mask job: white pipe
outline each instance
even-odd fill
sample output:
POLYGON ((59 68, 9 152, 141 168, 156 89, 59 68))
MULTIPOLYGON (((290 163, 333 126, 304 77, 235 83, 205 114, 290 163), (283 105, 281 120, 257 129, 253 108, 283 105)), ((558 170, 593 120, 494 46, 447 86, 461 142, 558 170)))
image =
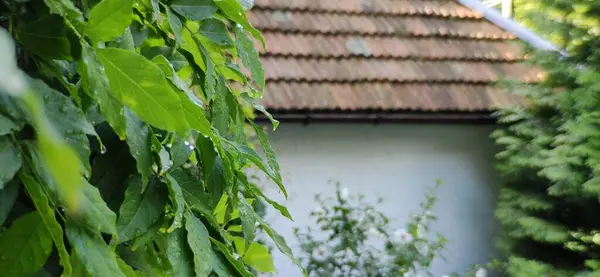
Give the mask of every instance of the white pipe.
POLYGON ((513 16, 513 1, 511 0, 502 0, 502 14, 504 18, 512 18, 513 16))
POLYGON ((516 35, 520 39, 539 49, 559 51, 559 48, 536 34, 512 20, 504 17, 497 10, 485 6, 478 0, 456 0, 461 3, 461 4, 481 13, 487 20, 493 23, 506 31, 516 35))

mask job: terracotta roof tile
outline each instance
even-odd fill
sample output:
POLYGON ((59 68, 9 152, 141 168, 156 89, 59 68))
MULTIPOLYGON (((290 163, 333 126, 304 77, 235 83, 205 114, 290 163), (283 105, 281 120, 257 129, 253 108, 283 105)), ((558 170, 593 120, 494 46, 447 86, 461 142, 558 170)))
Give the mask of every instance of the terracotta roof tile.
POLYGON ((541 78, 541 72, 522 63, 524 59, 520 43, 514 36, 482 18, 480 14, 451 0, 255 0, 255 8, 248 14, 252 24, 263 32, 267 47, 261 53, 267 80, 267 93, 262 103, 269 109, 284 110, 345 110, 349 111, 372 110, 471 111, 487 111, 520 103, 520 99, 492 85, 503 77, 534 82, 541 78))

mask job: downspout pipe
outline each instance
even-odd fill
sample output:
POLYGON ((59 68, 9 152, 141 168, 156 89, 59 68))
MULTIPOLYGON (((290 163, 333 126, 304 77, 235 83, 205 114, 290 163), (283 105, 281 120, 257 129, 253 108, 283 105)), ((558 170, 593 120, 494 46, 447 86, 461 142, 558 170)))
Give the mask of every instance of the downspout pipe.
POLYGON ((506 31, 515 35, 520 39, 541 50, 558 51, 563 52, 553 44, 509 18, 505 18, 500 12, 493 8, 487 7, 478 0, 456 0, 461 4, 481 13, 487 20, 493 23, 506 31))

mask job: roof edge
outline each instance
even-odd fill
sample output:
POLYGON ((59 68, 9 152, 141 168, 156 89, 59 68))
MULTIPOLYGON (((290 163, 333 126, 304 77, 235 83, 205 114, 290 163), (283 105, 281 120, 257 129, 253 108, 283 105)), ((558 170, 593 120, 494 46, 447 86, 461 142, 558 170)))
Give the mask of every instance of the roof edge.
POLYGON ((493 23, 504 30, 512 33, 522 40, 541 50, 559 51, 559 48, 552 43, 525 27, 513 20, 503 17, 501 13, 495 9, 486 6, 478 0, 455 0, 463 5, 479 12, 483 15, 484 18, 493 23))

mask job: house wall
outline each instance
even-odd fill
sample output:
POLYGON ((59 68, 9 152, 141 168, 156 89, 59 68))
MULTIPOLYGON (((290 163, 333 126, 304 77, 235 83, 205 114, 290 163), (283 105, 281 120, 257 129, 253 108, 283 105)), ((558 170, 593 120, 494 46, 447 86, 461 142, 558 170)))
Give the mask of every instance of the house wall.
MULTIPOLYGON (((385 200, 380 209, 390 217, 394 228, 402 228, 411 213, 417 210, 427 188, 434 185, 438 178, 446 184, 438 190, 439 201, 434 210, 439 219, 432 230, 442 232, 448 240, 446 254, 447 261, 437 260, 432 269, 436 277, 453 272, 462 272, 473 264, 487 262, 493 255, 493 240, 496 223, 493 216, 493 209, 496 199, 498 180, 493 168, 493 156, 496 150, 489 136, 493 126, 412 124, 316 124, 306 125, 290 123, 282 123, 278 130, 271 135, 271 141, 277 154, 289 195, 286 204, 295 221, 291 222, 270 210, 266 218, 288 241, 297 254, 297 243, 293 235, 293 228, 313 224, 308 215, 314 207, 313 195, 317 193, 333 195, 336 181, 353 193, 362 193, 372 198, 381 197, 385 200)), ((295 266, 278 252, 275 256, 275 262, 279 272, 277 276, 294 277, 301 276, 295 266)), ((264 186, 269 195, 277 199, 283 199, 273 184, 269 184, 264 186)))

